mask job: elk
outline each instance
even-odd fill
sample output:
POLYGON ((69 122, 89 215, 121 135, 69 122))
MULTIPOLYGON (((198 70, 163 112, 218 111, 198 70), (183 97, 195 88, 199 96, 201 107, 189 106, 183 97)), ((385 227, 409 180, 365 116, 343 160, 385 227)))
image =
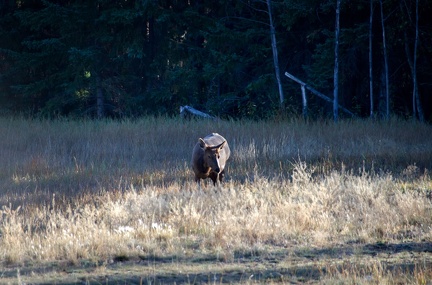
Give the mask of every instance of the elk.
POLYGON ((225 172, 225 165, 230 156, 230 149, 228 143, 224 137, 216 133, 212 133, 203 138, 200 138, 194 147, 193 150, 191 162, 195 180, 200 186, 200 179, 205 179, 210 178, 215 186, 218 181, 222 182, 225 172))

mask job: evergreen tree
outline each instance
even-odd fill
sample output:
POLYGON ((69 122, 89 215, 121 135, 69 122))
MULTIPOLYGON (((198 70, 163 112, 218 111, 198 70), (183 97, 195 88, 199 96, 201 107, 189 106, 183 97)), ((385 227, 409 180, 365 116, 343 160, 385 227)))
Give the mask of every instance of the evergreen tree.
MULTIPOLYGON (((262 118, 274 116, 279 108, 279 91, 276 83, 269 29, 268 7, 266 1, 197 1, 164 1, 50 0, 24 0, 20 1, 1 1, 0 7, 0 102, 2 111, 23 112, 49 116, 63 115, 101 117, 108 116, 137 116, 147 114, 177 114, 179 106, 187 104, 219 116, 262 118)), ((328 96, 332 97, 334 74, 335 0, 285 0, 272 2, 273 21, 281 74, 288 71, 328 96)), ((387 14, 385 20, 391 102, 389 109, 396 114, 413 116, 413 90, 417 90, 415 106, 423 106, 424 119, 431 120, 432 107, 431 86, 428 82, 432 71, 431 25, 428 20, 432 5, 427 1, 418 1, 418 26, 415 1, 384 0, 383 7, 387 14), (416 45, 416 73, 410 66, 416 45)), ((342 1, 340 19, 339 66, 339 103, 359 115, 369 117, 372 104, 376 113, 380 112, 380 91, 386 84, 379 80, 383 70, 382 37, 375 36, 369 43, 369 34, 382 35, 379 13, 374 13, 372 30, 370 30, 370 0, 342 1), (374 70, 369 81, 369 65, 374 70), (375 93, 375 98, 370 98, 370 93, 375 93), (373 51, 370 57, 370 43, 373 51)), ((300 113, 302 98, 299 86, 282 77, 285 106, 289 110, 300 113)), ((309 95, 310 114, 332 114, 331 105, 309 95)))

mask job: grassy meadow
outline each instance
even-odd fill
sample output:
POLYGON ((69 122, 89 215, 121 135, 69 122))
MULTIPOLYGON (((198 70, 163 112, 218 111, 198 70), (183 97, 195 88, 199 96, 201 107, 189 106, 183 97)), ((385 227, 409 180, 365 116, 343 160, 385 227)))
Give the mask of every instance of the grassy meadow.
POLYGON ((137 284, 270 283, 293 284, 303 283, 330 284, 430 284, 432 277, 432 125, 403 120, 377 121, 359 120, 334 122, 276 121, 183 121, 176 118, 151 118, 135 120, 113 121, 35 120, 0 118, 0 207, 0 283, 15 284, 137 284), (192 149, 198 138, 217 131, 228 140, 232 154, 228 162, 226 180, 223 185, 215 187, 208 181, 200 191, 194 183, 190 163, 192 149))

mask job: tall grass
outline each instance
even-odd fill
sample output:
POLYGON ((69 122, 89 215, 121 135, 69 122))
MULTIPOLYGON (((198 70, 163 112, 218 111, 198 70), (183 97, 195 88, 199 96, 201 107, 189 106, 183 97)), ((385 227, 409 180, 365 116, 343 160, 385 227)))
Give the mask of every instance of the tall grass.
MULTIPOLYGON (((428 169, 432 169, 432 126, 412 122, 395 120, 389 122, 345 121, 338 123, 293 121, 287 122, 219 121, 183 121, 167 118, 147 118, 135 121, 44 121, 17 119, 0 119, 0 131, 3 135, 0 145, 0 203, 2 207, 0 223, 0 258, 6 265, 63 260, 75 263, 82 259, 98 261, 133 256, 190 256, 198 252, 215 256, 221 260, 232 261, 238 253, 262 252, 269 248, 330 247, 343 244, 410 241, 419 242, 432 240, 432 210, 430 198, 432 182, 428 169), (192 149, 197 140, 211 132, 218 132, 228 139, 232 152, 225 185, 215 188, 209 184, 200 192, 194 184, 189 164, 192 149)), ((333 276, 343 277, 341 271, 335 270, 333 276)))

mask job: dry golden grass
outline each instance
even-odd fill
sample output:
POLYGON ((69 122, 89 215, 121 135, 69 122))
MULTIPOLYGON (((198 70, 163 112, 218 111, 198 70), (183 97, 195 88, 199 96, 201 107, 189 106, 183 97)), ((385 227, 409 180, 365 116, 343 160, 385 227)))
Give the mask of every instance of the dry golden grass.
POLYGON ((431 257, 419 254, 424 251, 432 252, 432 181, 428 169, 432 169, 432 127, 424 124, 395 120, 389 122, 347 121, 337 123, 294 120, 290 122, 210 121, 183 121, 167 118, 148 118, 135 121, 44 121, 17 119, 0 119, 1 143, 0 184, 1 188, 0 259, 9 281, 26 280, 33 283, 44 277, 60 283, 61 277, 36 274, 10 273, 9 268, 25 268, 52 263, 78 267, 86 262, 97 267, 96 274, 105 275, 117 261, 142 260, 162 260, 158 267, 172 259, 172 266, 163 270, 166 275, 187 271, 199 279, 166 279, 168 283, 223 283, 222 276, 231 283, 290 283, 287 277, 324 283, 391 284, 396 282, 422 284, 432 277, 431 257), (218 132, 228 139, 233 155, 229 162, 226 183, 220 187, 207 186, 199 192, 193 181, 189 163, 193 146, 197 140, 211 132, 218 132), (238 263, 242 258, 265 267, 257 270, 263 274, 249 278, 254 271, 238 263), (207 267, 188 266, 188 261, 201 258, 216 263, 207 267), (207 277, 224 264, 218 279, 207 277), (237 271, 245 274, 237 278, 231 273, 237 271), (407 253, 417 254, 416 258, 403 256, 407 253))

